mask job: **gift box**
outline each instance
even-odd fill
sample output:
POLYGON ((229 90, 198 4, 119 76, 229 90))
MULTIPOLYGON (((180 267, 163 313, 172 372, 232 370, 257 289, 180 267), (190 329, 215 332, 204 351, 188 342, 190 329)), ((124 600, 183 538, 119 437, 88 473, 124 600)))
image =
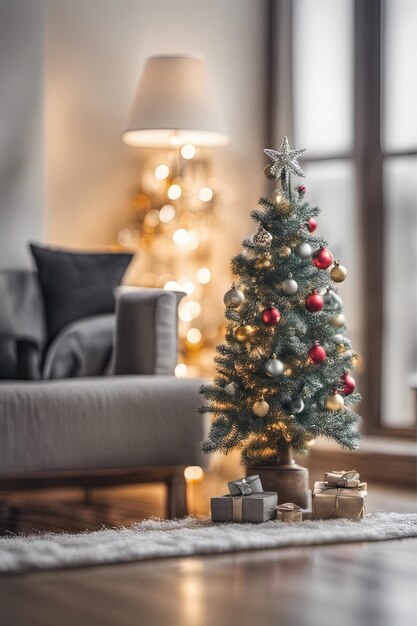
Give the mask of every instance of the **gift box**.
POLYGON ((277 517, 280 521, 287 522, 296 522, 303 521, 303 512, 300 506, 296 504, 292 503, 284 503, 276 506, 277 517))
POLYGON ((263 490, 262 484, 259 475, 252 475, 244 478, 233 481, 229 481, 228 484, 229 491, 232 496, 241 495, 250 495, 253 493, 261 493, 263 490))
POLYGON ((329 472, 325 474, 326 481, 318 481, 314 484, 313 495, 313 519, 320 519, 343 518, 352 519, 362 519, 365 509, 365 500, 367 493, 367 482, 361 482, 359 474, 354 470, 348 472, 338 471, 329 472))
POLYGON ((230 522, 253 523, 261 523, 275 518, 278 498, 276 492, 260 492, 247 495, 233 496, 229 494, 211 498, 211 516, 213 522, 230 522))

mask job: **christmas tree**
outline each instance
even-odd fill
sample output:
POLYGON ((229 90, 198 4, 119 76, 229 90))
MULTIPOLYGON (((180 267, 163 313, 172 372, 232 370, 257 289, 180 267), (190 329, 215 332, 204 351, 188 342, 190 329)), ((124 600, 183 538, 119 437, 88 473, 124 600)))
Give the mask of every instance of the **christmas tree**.
POLYGON ((250 214, 259 227, 253 239, 243 241, 243 251, 232 259, 232 272, 237 279, 224 297, 228 324, 225 343, 217 346, 217 375, 211 385, 204 385, 201 390, 207 402, 199 411, 212 414, 213 420, 208 440, 202 444, 204 452, 220 451, 224 453, 239 446, 243 465, 263 465, 276 462, 281 450, 291 448, 298 452, 306 452, 311 441, 320 436, 333 439, 344 448, 356 449, 359 437, 355 425, 359 417, 350 407, 360 401, 360 395, 354 392, 355 382, 349 372, 354 367, 357 357, 344 333, 346 328, 342 302, 334 286, 346 278, 347 270, 332 255, 325 240, 315 233, 319 208, 310 205, 304 198, 307 189, 302 185, 292 188, 291 175, 305 176, 297 160, 305 150, 291 150, 286 136, 278 150, 263 150, 273 162, 265 168, 265 176, 278 182, 274 198, 261 198, 258 207, 250 214))

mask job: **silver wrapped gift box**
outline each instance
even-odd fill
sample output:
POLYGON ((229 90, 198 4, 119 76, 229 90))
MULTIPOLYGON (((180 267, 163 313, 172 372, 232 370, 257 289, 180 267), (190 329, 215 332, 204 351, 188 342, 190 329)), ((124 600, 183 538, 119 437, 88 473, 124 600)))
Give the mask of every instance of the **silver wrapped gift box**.
POLYGON ((243 496, 225 495, 211 498, 211 516, 213 522, 231 522, 254 523, 261 523, 275 518, 278 497, 276 492, 261 492, 243 496))

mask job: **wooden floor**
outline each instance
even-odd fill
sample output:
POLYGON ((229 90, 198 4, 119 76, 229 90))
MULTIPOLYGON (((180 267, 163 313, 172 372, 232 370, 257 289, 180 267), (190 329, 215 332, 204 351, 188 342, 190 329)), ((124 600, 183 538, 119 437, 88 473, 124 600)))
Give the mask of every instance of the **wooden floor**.
MULTIPOLYGON (((0 578, 0 625, 5 626, 268 626, 409 626, 416 624, 417 539, 395 541, 273 550, 207 557, 194 557, 42 573, 0 578)), ((415 497, 412 493, 374 489, 372 508, 388 508, 401 511, 415 511, 415 497)))

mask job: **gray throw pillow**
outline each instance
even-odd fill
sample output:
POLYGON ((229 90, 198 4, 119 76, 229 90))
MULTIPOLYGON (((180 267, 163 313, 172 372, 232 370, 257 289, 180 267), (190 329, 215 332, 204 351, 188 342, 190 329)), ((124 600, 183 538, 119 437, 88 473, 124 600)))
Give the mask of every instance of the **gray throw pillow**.
POLYGON ((51 343, 45 355, 42 375, 42 379, 55 379, 105 375, 110 373, 114 336, 115 314, 90 317, 73 323, 64 328, 51 343))

